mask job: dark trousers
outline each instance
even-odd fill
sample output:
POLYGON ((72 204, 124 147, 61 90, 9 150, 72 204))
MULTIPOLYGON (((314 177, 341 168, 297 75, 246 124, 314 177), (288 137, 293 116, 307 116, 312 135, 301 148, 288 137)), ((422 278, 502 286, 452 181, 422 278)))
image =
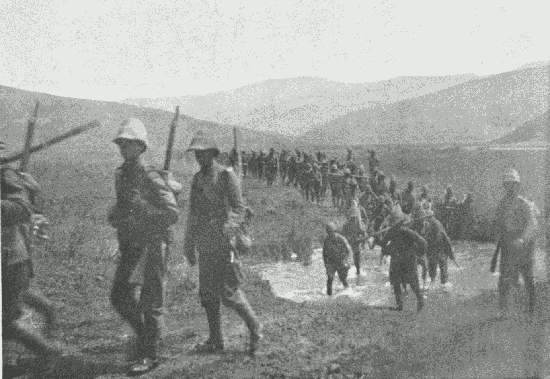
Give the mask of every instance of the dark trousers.
POLYGON ((441 284, 444 284, 448 282, 448 258, 441 254, 434 254, 428 256, 428 266, 429 276, 432 282, 435 282, 437 274, 437 269, 439 266, 440 272, 440 276, 441 284))
POLYGON ((327 264, 325 265, 327 276, 327 295, 331 296, 333 292, 332 291, 333 284, 335 273, 338 273, 338 277, 345 288, 349 287, 348 286, 347 278, 350 267, 348 264, 344 264, 336 265, 327 264))
POLYGON ((25 261, 2 268, 2 338, 5 340, 14 340, 19 342, 31 351, 39 356, 45 356, 56 352, 57 350, 52 346, 41 336, 37 334, 26 330, 20 327, 17 322, 23 314, 23 303, 35 309, 47 316, 51 313, 51 308, 47 308, 47 303, 36 300, 32 295, 29 295, 30 279, 30 261, 25 261))
POLYGON ((512 285, 517 283, 520 273, 523 277, 529 298, 529 312, 533 314, 535 303, 535 291, 533 265, 534 265, 534 242, 529 243, 522 247, 517 246, 513 243, 509 243, 501 242, 500 274, 498 283, 499 301, 499 306, 502 310, 506 308, 509 294, 512 285))
POLYGON ((162 334, 164 305, 165 245, 162 239, 155 239, 142 248, 135 246, 129 241, 119 241, 121 256, 116 271, 111 292, 111 303, 118 314, 129 324, 136 334, 139 353, 145 357, 156 358, 158 347, 162 334), (139 264, 143 254, 145 255, 143 263, 143 284, 139 300, 135 296, 135 285, 131 282, 131 278, 139 264))
POLYGON ((405 288, 407 283, 409 284, 417 299, 417 311, 420 312, 424 305, 424 301, 423 296, 420 290, 419 280, 417 272, 417 262, 412 260, 406 264, 395 262, 394 257, 392 257, 392 261, 390 264, 390 283, 392 284, 397 306, 396 310, 400 311, 403 310, 403 300, 402 287, 405 288))
POLYGON ((311 187, 310 188, 311 194, 310 192, 311 197, 311 201, 313 202, 317 201, 317 203, 320 203, 320 197, 321 187, 321 183, 316 181, 314 182, 313 182, 311 187))
POLYGON ((361 263, 361 242, 351 241, 349 241, 353 251, 353 257, 357 275, 361 274, 360 273, 361 263))
POLYGON ((223 336, 221 326, 221 316, 220 307, 222 303, 227 307, 233 309, 242 318, 250 332, 251 335, 258 335, 260 332, 260 324, 244 293, 241 289, 237 288, 237 289, 216 299, 217 298, 212 297, 207 300, 200 301, 202 305, 205 309, 208 321, 210 334, 209 341, 218 345, 223 343, 223 336))

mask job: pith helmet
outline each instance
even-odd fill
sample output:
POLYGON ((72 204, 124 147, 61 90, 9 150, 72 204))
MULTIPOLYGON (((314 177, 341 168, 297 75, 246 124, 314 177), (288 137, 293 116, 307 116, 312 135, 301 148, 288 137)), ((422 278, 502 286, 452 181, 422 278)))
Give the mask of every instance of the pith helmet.
POLYGON ((398 204, 394 206, 387 219, 387 223, 389 227, 395 226, 401 222, 404 222, 408 220, 407 215, 402 212, 401 208, 402 207, 398 204))
POLYGON ((220 151, 217 146, 213 140, 207 138, 202 131, 198 131, 195 135, 192 140, 189 149, 188 147, 188 151, 197 150, 216 150, 219 155, 220 151))
POLYGON ((130 118, 123 121, 119 130, 118 136, 112 141, 117 144, 123 139, 132 140, 136 140, 141 142, 145 145, 145 149, 149 147, 145 125, 144 126, 143 122, 136 118, 130 118))
POLYGON ((518 172, 514 169, 509 169, 503 176, 503 183, 506 182, 515 182, 520 183, 520 177, 518 172))

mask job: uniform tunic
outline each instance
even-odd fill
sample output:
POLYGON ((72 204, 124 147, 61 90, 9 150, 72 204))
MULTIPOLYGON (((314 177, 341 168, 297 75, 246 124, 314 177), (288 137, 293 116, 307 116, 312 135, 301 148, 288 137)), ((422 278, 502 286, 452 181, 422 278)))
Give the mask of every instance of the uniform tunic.
POLYGON ((334 233, 333 235, 328 235, 323 242, 323 259, 328 277, 333 276, 336 270, 341 278, 343 271, 349 269, 350 265, 350 257, 352 253, 352 249, 345 237, 338 233, 334 233))
POLYGON ((229 210, 235 217, 236 222, 240 218, 244 221, 245 208, 239 181, 235 173, 214 162, 213 166, 205 170, 201 170, 194 175, 191 188, 189 212, 184 247, 185 253, 193 260, 197 251, 199 266, 199 295, 203 305, 229 297, 240 287, 240 281, 231 261, 231 246, 229 238, 223 234, 223 227, 228 220, 229 210))
POLYGON ((528 201, 522 197, 518 197, 511 200, 505 198, 500 201, 496 213, 497 217, 495 221, 494 230, 496 236, 496 240, 501 242, 502 250, 502 255, 500 269, 501 277, 506 278, 513 276, 517 276, 519 270, 523 271, 524 275, 528 275, 532 276, 532 271, 535 233, 537 226, 537 220, 533 215, 528 201))
POLYGON ((381 242, 381 246, 385 247, 391 240, 391 249, 385 249, 391 256, 391 260, 389 274, 390 283, 395 286, 405 283, 414 284, 418 285, 418 275, 417 270, 418 258, 423 255, 427 248, 427 241, 414 231, 404 227, 394 227, 388 231, 385 237, 381 242))
POLYGON ((117 170, 115 175, 116 205, 109 211, 108 221, 118 232, 119 249, 121 254, 114 277, 111 293, 111 301, 115 309, 132 327, 137 334, 148 354, 155 357, 162 330, 162 317, 164 310, 164 291, 166 267, 166 243, 171 237, 170 227, 178 220, 178 209, 175 197, 159 173, 143 166, 139 160, 126 161, 117 170), (139 301, 135 301, 131 278, 142 261, 143 285, 139 301))

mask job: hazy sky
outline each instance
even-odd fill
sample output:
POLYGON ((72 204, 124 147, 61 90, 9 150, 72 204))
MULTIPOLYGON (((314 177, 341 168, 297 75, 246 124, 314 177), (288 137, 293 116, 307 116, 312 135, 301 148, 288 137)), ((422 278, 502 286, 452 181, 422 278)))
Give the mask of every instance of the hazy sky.
POLYGON ((58 95, 92 99, 117 100, 132 97, 162 97, 215 92, 269 79, 302 76, 314 76, 345 82, 370 82, 408 75, 441 75, 471 73, 481 75, 494 74, 514 69, 527 63, 550 60, 550 42, 545 1, 432 0, 374 1, 265 0, 141 1, 109 0, 100 1, 30 0, 0 1, 0 48, 0 84, 58 95))

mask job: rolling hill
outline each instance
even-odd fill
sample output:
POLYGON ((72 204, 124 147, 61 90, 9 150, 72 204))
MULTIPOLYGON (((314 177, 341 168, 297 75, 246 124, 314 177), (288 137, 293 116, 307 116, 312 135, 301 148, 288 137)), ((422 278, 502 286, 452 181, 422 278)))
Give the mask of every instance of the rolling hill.
POLYGON ((491 144, 513 144, 517 143, 522 144, 548 144, 550 141, 550 112, 546 110, 546 112, 532 120, 528 121, 510 133, 498 139, 491 141, 491 144))
POLYGON ((335 119, 306 133, 298 138, 298 142, 303 141, 318 145, 396 144, 433 143, 458 143, 487 142, 506 135, 524 123, 535 118, 548 110, 549 106, 550 80, 550 65, 522 69, 473 80, 434 93, 350 113, 335 119))
MULTIPOLYGON (((127 117, 137 117, 145 123, 148 129, 148 136, 151 147, 146 154, 146 159, 155 164, 162 163, 170 125, 175 109, 170 112, 156 109, 146 108, 112 102, 106 102, 69 98, 31 92, 9 87, 0 86, 0 96, 3 100, 0 106, 0 137, 7 145, 7 151, 2 152, 6 155, 22 150, 26 131, 26 124, 28 116, 33 109, 35 99, 40 101, 37 126, 34 138, 35 144, 39 143, 70 130, 75 127, 95 119, 101 122, 102 126, 63 142, 55 147, 36 154, 39 159, 55 158, 60 160, 110 162, 119 161, 118 149, 111 141, 117 133, 121 122, 127 117)), ((200 120, 184 115, 180 107, 180 127, 177 131, 174 149, 182 151, 186 149, 197 129, 203 130, 207 136, 214 137, 222 150, 227 151, 233 146, 233 126, 200 120)), ((257 149, 279 144, 290 145, 292 141, 287 137, 274 133, 255 131, 240 127, 239 145, 244 149, 257 149)))
POLYGON ((241 126, 256 130, 276 132, 291 136, 296 136, 304 133, 315 126, 324 124, 335 118, 354 111, 430 93, 469 81, 477 77, 472 74, 435 77, 401 77, 373 83, 344 83, 309 77, 302 77, 286 79, 274 79, 241 87, 234 90, 199 96, 189 96, 148 99, 125 99, 123 103, 159 109, 170 110, 179 103, 185 114, 202 119, 221 123, 241 126))

